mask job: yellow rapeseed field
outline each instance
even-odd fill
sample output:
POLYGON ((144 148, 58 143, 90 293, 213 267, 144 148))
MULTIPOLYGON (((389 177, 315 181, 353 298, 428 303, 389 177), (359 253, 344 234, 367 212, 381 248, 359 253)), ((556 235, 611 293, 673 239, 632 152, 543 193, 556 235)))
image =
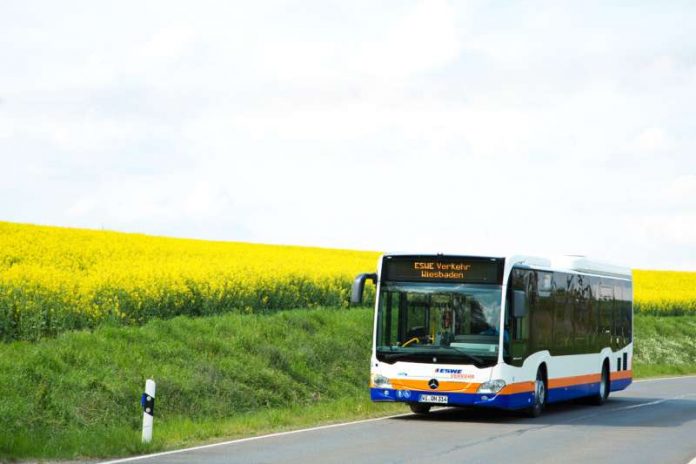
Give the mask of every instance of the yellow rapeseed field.
POLYGON ((667 314, 682 314, 690 312, 696 313, 696 272, 657 271, 641 270, 633 270, 635 310, 644 313, 667 314))
MULTIPOLYGON (((179 239, 100 231, 28 225, 0 222, 0 340, 35 339, 70 329, 90 327, 104 323, 127 324, 140 323, 153 318, 180 315, 206 315, 234 311, 252 312, 316 306, 347 306, 351 281, 358 272, 374 271, 379 253, 317 248, 179 239)), ((696 273, 644 271, 634 271, 636 310, 674 314, 696 310, 696 273)))
POLYGON ((246 312, 317 306, 347 306, 351 282, 357 273, 375 270, 378 253, 317 248, 179 239, 100 231, 27 225, 0 222, 0 339, 35 338, 73 328, 90 327, 102 322, 139 323, 154 317, 169 317, 180 314, 195 315, 215 314, 233 310, 246 312))

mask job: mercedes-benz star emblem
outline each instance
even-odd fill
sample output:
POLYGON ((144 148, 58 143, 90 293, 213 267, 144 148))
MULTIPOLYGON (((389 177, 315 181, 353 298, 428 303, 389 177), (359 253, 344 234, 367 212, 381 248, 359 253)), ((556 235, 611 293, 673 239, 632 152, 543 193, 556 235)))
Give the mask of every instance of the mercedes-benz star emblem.
POLYGON ((428 386, 432 389, 437 389, 439 385, 439 383, 437 379, 432 379, 428 382, 428 386))

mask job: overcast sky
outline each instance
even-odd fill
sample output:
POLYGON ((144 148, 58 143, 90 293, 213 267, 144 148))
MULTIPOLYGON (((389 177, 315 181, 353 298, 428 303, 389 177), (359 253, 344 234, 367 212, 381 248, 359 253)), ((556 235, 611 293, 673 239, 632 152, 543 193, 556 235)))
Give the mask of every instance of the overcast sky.
POLYGON ((67 2, 3 0, 0 15, 0 220, 118 230, 173 236, 379 250, 557 254, 584 254, 633 267, 696 270, 696 5, 692 2, 508 2, 240 1, 236 2, 170 1, 67 2))

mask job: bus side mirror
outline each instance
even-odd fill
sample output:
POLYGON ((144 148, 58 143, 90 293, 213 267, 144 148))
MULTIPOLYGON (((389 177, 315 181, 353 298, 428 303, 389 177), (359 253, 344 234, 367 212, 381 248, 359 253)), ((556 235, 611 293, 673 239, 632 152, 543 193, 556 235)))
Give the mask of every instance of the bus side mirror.
POLYGON ((511 309, 511 313, 514 318, 524 318, 527 314, 527 299, 525 291, 521 290, 512 290, 512 297, 511 302, 512 306, 511 309))
POLYGON ((351 305, 357 305, 362 303, 364 290, 365 282, 368 279, 372 280, 376 285, 377 281, 377 273, 364 273, 358 275, 353 282, 351 298, 351 305))

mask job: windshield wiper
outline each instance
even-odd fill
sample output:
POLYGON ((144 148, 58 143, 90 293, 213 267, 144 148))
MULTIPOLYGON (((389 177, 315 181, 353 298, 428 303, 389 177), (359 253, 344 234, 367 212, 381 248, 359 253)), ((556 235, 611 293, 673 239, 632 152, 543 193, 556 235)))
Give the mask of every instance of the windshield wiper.
POLYGON ((479 365, 484 363, 484 362, 481 358, 464 352, 457 349, 458 348, 453 348, 457 353, 459 355, 463 356, 468 359, 474 362, 474 364, 475 364, 479 365))
POLYGON ((390 360, 401 359, 405 358, 412 357, 415 355, 418 356, 419 354, 412 353, 408 352, 400 352, 402 353, 396 352, 397 353, 391 352, 387 352, 381 351, 377 353, 383 356, 384 356, 385 360, 390 360))

